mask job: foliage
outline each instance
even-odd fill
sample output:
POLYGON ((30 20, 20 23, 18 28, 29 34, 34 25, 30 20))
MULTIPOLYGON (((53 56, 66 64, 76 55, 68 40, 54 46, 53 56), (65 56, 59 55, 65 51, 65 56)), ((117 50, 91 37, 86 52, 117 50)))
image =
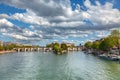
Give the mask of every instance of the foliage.
POLYGON ((54 47, 54 50, 58 52, 59 50, 59 46, 58 45, 54 45, 53 49, 54 47))
POLYGON ((52 44, 47 44, 46 46, 47 48, 51 48, 52 46, 52 44))
POLYGON ((92 48, 95 49, 99 50, 100 41, 99 43, 99 41, 95 41, 94 43, 93 41, 92 48))
POLYGON ((115 46, 117 46, 117 48, 120 44, 120 31, 118 30, 113 30, 110 35, 110 36, 107 37, 103 39, 97 41, 91 42, 86 42, 84 46, 87 48, 92 48, 98 50, 108 51, 115 46))
POLYGON ((0 46, 0 51, 4 50, 3 46, 0 46))
POLYGON ((61 44, 61 49, 63 50, 67 50, 68 48, 66 44, 64 43, 61 44))
POLYGON ((60 50, 59 43, 54 43, 53 45, 53 49, 57 54, 60 50))
POLYGON ((64 50, 67 51, 68 47, 66 43, 60 43, 62 44, 56 43, 53 44, 53 49, 56 54, 62 54, 64 50))
POLYGON ((117 40, 116 39, 112 37, 107 37, 109 38, 106 38, 101 42, 100 47, 101 50, 108 51, 111 49, 109 48, 115 47, 113 46, 117 45, 117 40))
POLYGON ((112 34, 109 36, 114 38, 116 42, 116 46, 119 46, 120 44, 120 31, 118 30, 114 30, 110 33, 112 34))
POLYGON ((114 30, 112 31, 110 36, 113 37, 120 37, 120 31, 118 30, 114 30))
POLYGON ((92 42, 89 41, 85 43, 85 47, 87 48, 91 48, 92 46, 92 42))

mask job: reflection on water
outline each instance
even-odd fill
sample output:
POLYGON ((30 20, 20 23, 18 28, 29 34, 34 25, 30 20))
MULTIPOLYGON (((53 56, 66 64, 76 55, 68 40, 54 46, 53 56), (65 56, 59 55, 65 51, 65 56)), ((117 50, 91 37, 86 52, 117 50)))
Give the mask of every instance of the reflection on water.
POLYGON ((68 54, 60 55, 56 55, 49 52, 44 53, 42 52, 37 53, 37 52, 32 53, 27 52, 29 53, 18 53, 4 54, 0 55, 0 80, 120 80, 120 64, 110 61, 106 61, 98 58, 91 55, 87 55, 82 52, 72 52, 68 54))

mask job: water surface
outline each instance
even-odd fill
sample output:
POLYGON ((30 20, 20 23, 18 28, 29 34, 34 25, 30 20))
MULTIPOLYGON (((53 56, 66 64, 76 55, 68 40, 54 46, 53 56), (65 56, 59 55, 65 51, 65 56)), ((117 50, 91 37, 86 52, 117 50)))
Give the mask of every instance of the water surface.
POLYGON ((1 54, 0 57, 0 80, 120 80, 120 64, 116 62, 103 60, 91 55, 84 54, 83 52, 71 52, 68 54, 60 55, 56 55, 49 52, 27 52, 25 53, 19 53, 1 54))

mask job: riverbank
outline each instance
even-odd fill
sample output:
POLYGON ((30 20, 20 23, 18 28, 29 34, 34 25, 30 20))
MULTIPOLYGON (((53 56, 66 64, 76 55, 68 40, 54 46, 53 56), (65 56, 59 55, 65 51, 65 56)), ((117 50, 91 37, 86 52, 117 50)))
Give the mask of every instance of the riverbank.
POLYGON ((108 52, 95 50, 93 49, 87 49, 83 52, 87 54, 92 54, 99 57, 103 59, 114 61, 120 61, 120 55, 118 50, 117 52, 117 50, 113 52, 109 51, 108 52))
POLYGON ((103 55, 99 55, 99 57, 105 59, 115 61, 120 61, 120 55, 113 54, 109 54, 105 55, 107 54, 101 54, 103 55))
POLYGON ((9 50, 7 51, 0 51, 0 54, 10 53, 17 52, 13 50, 9 50))

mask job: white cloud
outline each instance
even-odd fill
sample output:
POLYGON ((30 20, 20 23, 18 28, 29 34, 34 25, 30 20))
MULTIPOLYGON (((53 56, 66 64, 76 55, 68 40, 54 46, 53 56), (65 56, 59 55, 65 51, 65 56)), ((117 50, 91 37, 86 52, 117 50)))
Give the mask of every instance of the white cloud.
POLYGON ((16 39, 27 40, 28 40, 28 38, 18 34, 9 34, 3 33, 3 35, 11 37, 16 39))
POLYGON ((96 31, 95 34, 97 38, 101 38, 106 37, 111 33, 108 31, 103 31, 105 30, 101 31, 96 31))
POLYGON ((10 17, 6 14, 0 14, 0 19, 6 18, 10 17))
POLYGON ((75 21, 71 22, 73 21, 69 22, 62 22, 55 25, 53 26, 65 27, 73 27, 76 28, 74 27, 84 26, 86 24, 83 22, 77 21, 73 22, 75 21))
POLYGON ((47 21, 48 20, 39 16, 36 16, 34 12, 34 15, 32 11, 31 13, 30 11, 26 13, 17 13, 9 17, 12 19, 13 19, 25 22, 26 23, 40 25, 48 25, 50 23, 47 21))
POLYGON ((34 40, 37 41, 35 40, 39 40, 43 37, 42 36, 41 34, 37 34, 37 33, 26 28, 19 27, 13 24, 9 21, 8 20, 3 18, 4 19, 0 19, 0 31, 1 35, 3 35, 5 37, 9 38, 13 40, 19 41, 23 43, 23 40, 27 40, 26 41, 30 40, 30 42, 34 40))
POLYGON ((0 29, 0 32, 5 33, 8 31, 5 29, 0 29))
POLYGON ((13 27, 13 24, 6 19, 0 19, 0 27, 3 26, 13 27))
MULTIPOLYGON (((119 14, 120 16, 120 11, 118 9, 114 9, 113 6, 113 4, 108 2, 105 3, 105 5, 96 5, 98 6, 94 5, 91 5, 89 0, 86 0, 85 3, 85 4, 88 8, 87 13, 91 16, 87 18, 96 26, 96 27, 100 25, 102 27, 109 27, 109 25, 117 25, 115 24, 119 25, 118 24, 120 25, 120 18, 119 14)), ((97 4, 101 4, 98 2, 97 0, 97 4)))

